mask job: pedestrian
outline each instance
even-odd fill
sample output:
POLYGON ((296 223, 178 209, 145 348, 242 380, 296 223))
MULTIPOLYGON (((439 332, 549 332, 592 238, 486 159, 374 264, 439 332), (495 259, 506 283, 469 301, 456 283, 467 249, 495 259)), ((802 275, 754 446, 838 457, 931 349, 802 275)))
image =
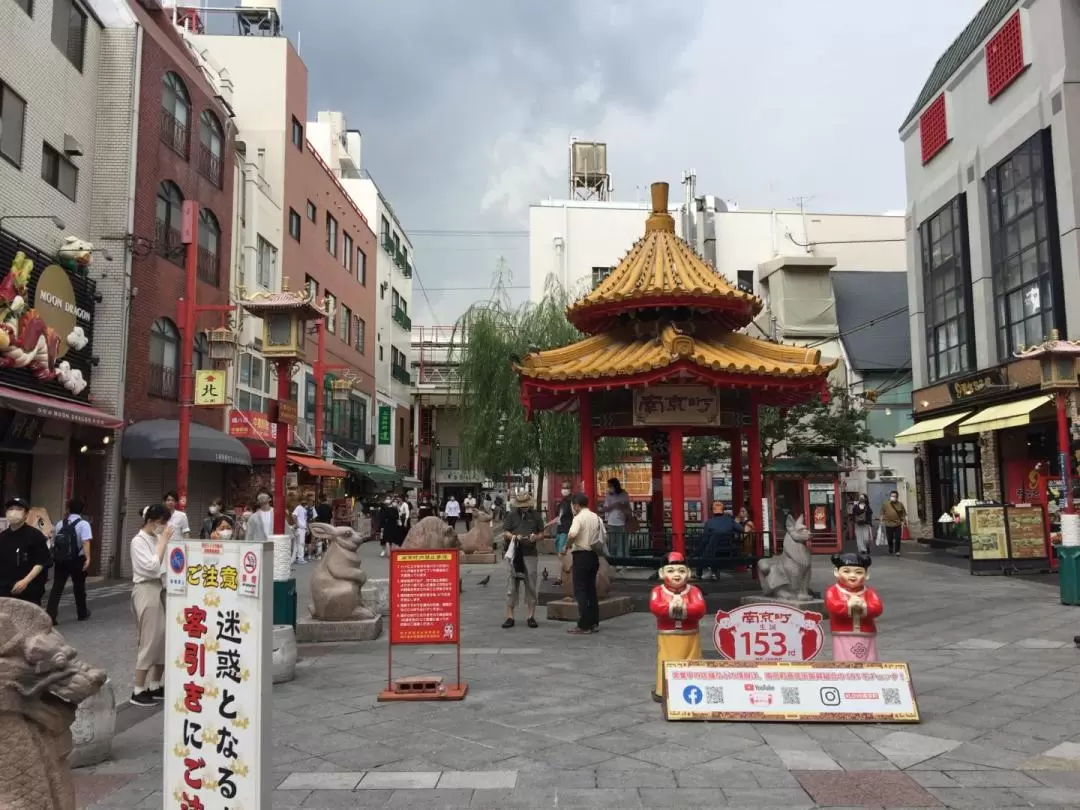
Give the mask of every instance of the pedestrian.
POLYGON ((305 553, 308 530, 309 500, 313 500, 313 496, 307 492, 304 497, 297 504, 293 511, 293 519, 295 523, 295 530, 293 542, 293 561, 298 564, 305 564, 307 560, 305 553))
POLYGON ((852 508, 851 515, 854 525, 857 548, 859 553, 870 555, 873 543, 873 514, 866 494, 861 494, 852 508))
POLYGON ((400 547, 405 541, 409 532, 411 524, 411 505, 407 499, 400 495, 397 496, 395 505, 398 512, 398 529, 395 540, 395 544, 400 547))
MULTIPOLYGON (((556 508, 556 517, 547 525, 555 528, 556 535, 555 548, 556 554, 562 556, 566 551, 568 543, 568 535, 575 513, 573 506, 573 500, 571 496, 571 484, 565 480, 560 487, 561 498, 556 508)), ((561 585, 561 579, 557 577, 552 585, 561 585)))
POLYGON ((702 556, 710 565, 703 575, 702 564, 698 565, 697 574, 699 579, 717 580, 717 575, 711 564, 721 556, 732 556, 736 548, 736 540, 742 531, 742 526, 727 512, 723 501, 714 501, 712 507, 712 516, 704 523, 702 538, 703 543, 702 556))
POLYGON ((213 498, 208 507, 207 514, 203 519, 200 531, 200 539, 211 539, 212 535, 216 532, 220 533, 220 528, 223 521, 229 524, 230 529, 234 528, 234 520, 225 511, 223 499, 219 497, 213 498))
POLYGON ((82 499, 76 496, 67 501, 67 518, 56 524, 52 545, 53 581, 47 607, 47 611, 52 619, 54 626, 58 623, 59 604, 68 579, 71 578, 78 622, 90 618, 86 596, 86 579, 91 560, 92 527, 81 515, 85 508, 82 499))
POLYGON ((461 516, 461 506, 454 494, 450 494, 444 508, 444 515, 447 525, 456 531, 457 523, 461 516))
POLYGON ((536 510, 532 496, 528 491, 520 490, 513 498, 503 524, 503 537, 508 545, 505 559, 507 564, 507 613, 502 628, 511 628, 515 625, 514 610, 522 596, 527 613, 527 626, 531 628, 539 627, 534 615, 537 603, 538 563, 537 542, 542 539, 544 530, 543 518, 536 510))
POLYGON ((468 492, 463 503, 463 517, 465 524, 465 529, 466 533, 470 531, 474 515, 477 505, 476 499, 471 492, 468 492))
POLYGON ((151 707, 166 698, 162 682, 165 654, 165 611, 163 598, 162 575, 163 560, 168 543, 174 535, 175 527, 170 521, 170 511, 162 504, 154 504, 143 510, 143 526, 131 542, 130 552, 133 574, 132 605, 137 631, 137 653, 133 694, 129 702, 136 707, 151 707))
POLYGON ((598 632, 600 620, 596 580, 599 569, 599 555, 596 549, 603 547, 605 530, 600 517, 590 510, 588 496, 583 493, 576 493, 571 500, 573 516, 567 535, 572 564, 571 568, 574 594, 578 607, 579 617, 577 626, 567 631, 571 635, 583 635, 598 632))
POLYGON ((747 557, 755 555, 756 527, 754 523, 749 509, 746 505, 740 508, 736 521, 739 525, 741 529, 741 535, 743 543, 742 548, 742 554, 747 557))
POLYGON ((23 498, 12 498, 5 504, 5 516, 8 522, 8 528, 0 532, 0 597, 11 597, 41 605, 47 579, 47 571, 50 561, 50 554, 45 535, 38 529, 26 523, 30 506, 23 498))
POLYGON ((174 528, 173 534, 179 539, 186 539, 190 537, 191 532, 187 514, 181 509, 178 495, 175 491, 171 491, 164 494, 163 498, 163 502, 165 506, 170 512, 169 522, 174 528))
POLYGON ((615 557, 620 559, 629 557, 629 551, 627 547, 628 538, 626 526, 632 511, 629 495, 622 487, 618 478, 613 477, 608 480, 608 491, 601 510, 606 523, 607 532, 612 551, 615 557))
POLYGON ((899 500, 899 494, 895 490, 890 492, 889 499, 882 507, 881 518, 887 540, 889 554, 896 556, 900 555, 903 528, 907 521, 906 507, 899 500))
POLYGON ((333 525, 333 510, 328 497, 324 492, 320 494, 317 505, 314 506, 315 516, 315 522, 324 523, 328 525, 333 525))
POLYGON ((258 491, 256 498, 256 503, 257 507, 253 517, 261 521, 266 539, 274 536, 274 518, 273 501, 270 493, 263 489, 258 491))
POLYGON ((382 546, 380 556, 387 556, 390 545, 396 545, 395 538, 397 533, 399 516, 398 511, 394 505, 391 497, 387 495, 383 500, 379 507, 380 542, 382 546))

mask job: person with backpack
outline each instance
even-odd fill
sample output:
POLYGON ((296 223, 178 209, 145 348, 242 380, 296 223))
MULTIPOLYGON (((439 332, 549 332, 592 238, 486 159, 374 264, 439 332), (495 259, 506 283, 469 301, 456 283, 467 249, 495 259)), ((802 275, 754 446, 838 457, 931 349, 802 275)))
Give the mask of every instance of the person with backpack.
POLYGON ((82 499, 76 496, 67 501, 67 518, 56 524, 52 545, 53 581, 47 605, 47 611, 55 626, 58 622, 59 604, 69 578, 72 582, 76 609, 77 621, 89 620, 91 614, 87 607, 86 586, 87 573, 91 563, 91 552, 92 530, 90 525, 82 516, 85 507, 82 499))

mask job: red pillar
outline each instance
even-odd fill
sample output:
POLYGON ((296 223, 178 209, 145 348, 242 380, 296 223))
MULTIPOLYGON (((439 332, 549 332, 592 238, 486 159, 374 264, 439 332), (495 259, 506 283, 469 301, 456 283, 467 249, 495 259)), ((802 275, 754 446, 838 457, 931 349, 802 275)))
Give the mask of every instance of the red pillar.
POLYGON ((674 429, 669 432, 669 446, 672 516, 672 550, 685 554, 685 515, 684 492, 683 437, 682 430, 674 429))
MULTIPOLYGON (((285 490, 285 480, 287 472, 288 438, 288 425, 280 420, 280 409, 276 426, 275 449, 274 516, 274 533, 280 535, 285 533, 286 517, 285 490)), ((278 391, 276 391, 279 403, 289 400, 291 377, 290 373, 292 360, 277 360, 278 391)))
POLYGON ((320 318, 315 321, 316 335, 316 359, 313 365, 313 373, 315 388, 314 419, 315 455, 320 458, 324 458, 324 443, 325 373, 325 319, 320 318))
POLYGON ((578 409, 580 437, 582 489, 589 499, 590 507, 596 509, 596 475, 594 455, 594 441, 592 425, 591 402, 587 393, 578 394, 578 409))
POLYGON ((661 454, 653 451, 651 458, 652 486, 650 528, 653 548, 657 550, 663 550, 665 543, 664 506, 663 474, 664 460, 661 454))
POLYGON ((1068 425, 1068 393, 1060 390, 1056 394, 1058 445, 1062 479, 1066 493, 1066 503, 1065 514, 1074 514, 1074 505, 1072 487, 1070 440, 1068 425))
POLYGON ((179 426, 177 457, 177 491, 180 510, 186 508, 190 447, 190 433, 194 404, 194 375, 192 362, 193 358, 196 317, 198 238, 199 203, 193 200, 185 200, 182 207, 181 240, 185 245, 185 294, 182 307, 181 346, 181 360, 179 426))
MULTIPOLYGON (((761 461, 761 452, 759 428, 759 407, 755 397, 751 397, 750 404, 750 423, 747 433, 747 448, 750 488, 750 511, 755 525, 761 528, 763 520, 762 510, 763 484, 761 461)), ((758 556, 763 556, 764 542, 764 536, 759 533, 758 547, 756 551, 758 556)), ((771 530, 775 532, 777 527, 772 526, 771 530)))
POLYGON ((731 460, 732 488, 732 511, 737 515, 739 510, 745 503, 745 494, 743 490, 744 475, 743 470, 742 437, 741 431, 735 429, 730 436, 731 460))

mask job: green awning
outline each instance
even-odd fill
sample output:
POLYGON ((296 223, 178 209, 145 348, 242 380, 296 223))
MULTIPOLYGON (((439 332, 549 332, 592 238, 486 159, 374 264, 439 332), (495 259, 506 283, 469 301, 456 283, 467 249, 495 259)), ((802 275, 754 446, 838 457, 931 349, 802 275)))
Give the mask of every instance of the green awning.
POLYGON ((367 478, 376 484, 391 486, 401 483, 402 475, 397 472, 381 466, 340 458, 335 458, 333 463, 345 469, 367 478))

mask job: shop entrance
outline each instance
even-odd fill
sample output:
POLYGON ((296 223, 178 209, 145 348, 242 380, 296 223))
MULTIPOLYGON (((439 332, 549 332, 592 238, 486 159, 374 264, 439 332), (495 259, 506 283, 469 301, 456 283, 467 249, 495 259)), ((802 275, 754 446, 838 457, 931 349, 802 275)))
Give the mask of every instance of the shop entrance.
POLYGON ((982 499, 982 463, 980 450, 977 442, 958 442, 951 444, 931 444, 930 449, 931 494, 934 534, 935 538, 948 539, 953 529, 952 524, 942 524, 937 521, 943 513, 948 512, 962 499, 982 499))

